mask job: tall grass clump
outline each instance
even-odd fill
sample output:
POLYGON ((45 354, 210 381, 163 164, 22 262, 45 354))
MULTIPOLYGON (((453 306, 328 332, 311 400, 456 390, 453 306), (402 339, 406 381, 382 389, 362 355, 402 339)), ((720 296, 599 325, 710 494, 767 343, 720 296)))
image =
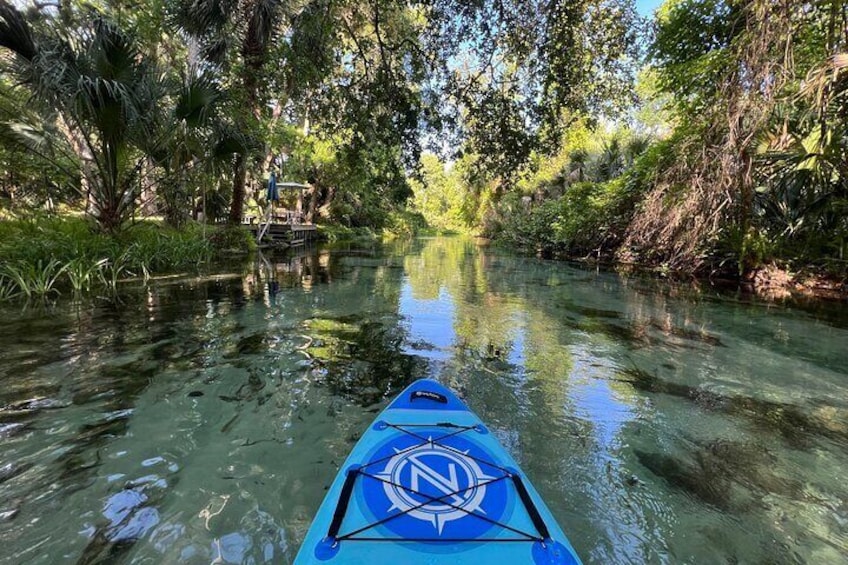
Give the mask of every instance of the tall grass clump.
POLYGON ((135 225, 118 238, 127 257, 112 257, 116 260, 122 259, 127 268, 138 276, 143 269, 152 272, 165 272, 199 267, 213 259, 213 246, 211 241, 203 235, 202 226, 188 225, 182 231, 150 223, 135 225))
POLYGON ((80 257, 67 263, 65 273, 67 279, 75 293, 85 292, 90 290, 92 286, 98 281, 104 266, 108 261, 108 259, 93 260, 85 257, 80 257))
POLYGON ((13 298, 16 294, 15 285, 3 275, 0 275, 0 302, 7 301, 13 298))
POLYGON ((141 276, 147 280, 152 273, 173 272, 198 268, 214 259, 213 241, 207 237, 201 226, 190 225, 181 230, 165 227, 153 222, 145 222, 131 226, 114 235, 104 234, 83 218, 37 216, 28 218, 0 221, 0 301, 20 296, 31 298, 58 294, 63 287, 72 289, 75 293, 86 292, 97 286, 114 290, 120 281, 128 277, 141 276))
POLYGON ((67 267, 57 260, 53 259, 47 262, 38 261, 34 264, 20 261, 13 263, 7 263, 0 266, 0 271, 3 277, 9 280, 17 290, 28 298, 42 298, 57 292, 56 286, 67 267))

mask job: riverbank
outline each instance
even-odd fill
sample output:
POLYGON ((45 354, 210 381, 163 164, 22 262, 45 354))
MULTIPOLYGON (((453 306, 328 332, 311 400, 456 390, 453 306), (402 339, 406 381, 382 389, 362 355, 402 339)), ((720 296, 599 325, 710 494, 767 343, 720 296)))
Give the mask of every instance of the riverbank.
MULTIPOLYGON (((133 223, 113 235, 100 231, 86 218, 76 215, 37 215, 21 219, 3 219, 0 223, 0 301, 22 299, 44 298, 67 293, 79 293, 99 289, 114 290, 119 282, 205 269, 220 261, 248 255, 256 250, 257 246, 250 232, 238 226, 219 226, 189 222, 181 229, 172 228, 160 221, 148 220, 133 223)), ((380 230, 364 227, 351 227, 335 224, 318 225, 318 240, 333 243, 372 244, 378 241, 412 237, 421 231, 427 231, 413 215, 399 215, 380 230)))
POLYGON ((522 248, 500 239, 476 235, 475 240, 479 246, 495 245, 516 252, 534 255, 538 257, 552 260, 600 267, 621 272, 638 273, 648 276, 680 281, 685 280, 706 284, 726 290, 737 288, 747 293, 769 300, 780 300, 796 298, 836 301, 848 301, 848 275, 810 265, 794 269, 772 262, 751 268, 740 274, 738 270, 717 264, 710 269, 703 269, 693 272, 670 269, 663 265, 618 260, 614 253, 607 252, 593 256, 579 255, 522 248))
POLYGON ((807 269, 798 272, 794 272, 774 264, 769 264, 750 271, 741 278, 741 284, 750 286, 755 293, 764 297, 781 299, 796 296, 811 298, 848 301, 848 278, 839 277, 835 274, 807 269))
POLYGON ((97 230, 85 218, 74 216, 42 216, 23 219, 8 219, 0 222, 0 300, 43 298, 69 291, 77 293, 99 288, 113 289, 119 281, 129 278, 148 278, 154 275, 201 268, 218 258, 249 253, 255 246, 250 234, 241 228, 220 227, 191 223, 178 230, 155 221, 142 221, 129 226, 115 234, 107 234, 97 230))

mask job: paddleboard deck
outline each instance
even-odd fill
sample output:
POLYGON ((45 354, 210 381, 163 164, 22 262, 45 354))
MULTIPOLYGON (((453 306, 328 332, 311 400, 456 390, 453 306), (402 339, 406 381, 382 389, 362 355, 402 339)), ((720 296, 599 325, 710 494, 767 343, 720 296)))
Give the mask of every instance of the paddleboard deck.
POLYGON ((319 564, 439 563, 580 564, 580 560, 543 501, 519 467, 475 414, 447 388, 432 380, 418 380, 407 388, 381 413, 356 444, 330 488, 313 521, 295 561, 296 565, 319 564))

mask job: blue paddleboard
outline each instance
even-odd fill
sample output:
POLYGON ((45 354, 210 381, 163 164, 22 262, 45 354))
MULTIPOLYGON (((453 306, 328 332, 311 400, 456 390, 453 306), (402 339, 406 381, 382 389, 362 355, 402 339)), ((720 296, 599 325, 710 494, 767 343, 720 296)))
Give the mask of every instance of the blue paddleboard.
POLYGON ((473 412, 449 390, 433 380, 419 380, 407 388, 381 413, 353 448, 325 497, 299 551, 295 564, 429 564, 444 563, 481 565, 485 563, 580 564, 578 556, 535 489, 518 466, 473 412))

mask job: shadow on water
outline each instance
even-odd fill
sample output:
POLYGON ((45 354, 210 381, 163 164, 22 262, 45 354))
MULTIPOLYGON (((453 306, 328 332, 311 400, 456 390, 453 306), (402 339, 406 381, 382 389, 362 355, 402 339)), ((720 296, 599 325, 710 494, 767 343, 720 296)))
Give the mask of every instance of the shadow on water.
POLYGON ((305 322, 313 341, 305 351, 312 357, 313 366, 320 371, 323 383, 331 393, 353 400, 360 406, 367 407, 390 398, 415 379, 426 373, 426 362, 418 357, 404 353, 405 332, 401 329, 398 318, 376 319, 354 315, 334 319, 316 318, 305 322))
POLYGON ((762 507, 761 497, 772 494, 799 501, 810 501, 811 497, 805 492, 804 485, 799 481, 781 476, 773 470, 777 458, 764 447, 753 443, 722 440, 708 441, 689 446, 686 456, 677 456, 635 449, 634 453, 639 463, 673 487, 688 493, 703 502, 726 512, 738 513, 749 512, 756 507, 762 507))
POLYGON ((563 323, 572 329, 589 333, 601 333, 625 345, 630 349, 637 349, 661 344, 685 348, 694 348, 696 343, 713 347, 726 347, 719 338, 708 333, 661 323, 653 319, 624 321, 622 313, 582 307, 566 306, 567 311, 579 313, 580 317, 566 316, 563 323), (675 341, 669 341, 670 337, 675 341), (609 321, 614 319, 619 321, 609 321))
POLYGON ((744 419, 761 429, 779 434, 790 446, 801 449, 810 447, 814 437, 819 436, 848 444, 848 414, 836 407, 822 406, 818 408, 817 413, 809 414, 798 406, 749 397, 724 395, 693 386, 672 382, 640 369, 632 367, 620 370, 620 379, 640 391, 668 395, 689 400, 702 409, 709 412, 717 412, 744 419))

